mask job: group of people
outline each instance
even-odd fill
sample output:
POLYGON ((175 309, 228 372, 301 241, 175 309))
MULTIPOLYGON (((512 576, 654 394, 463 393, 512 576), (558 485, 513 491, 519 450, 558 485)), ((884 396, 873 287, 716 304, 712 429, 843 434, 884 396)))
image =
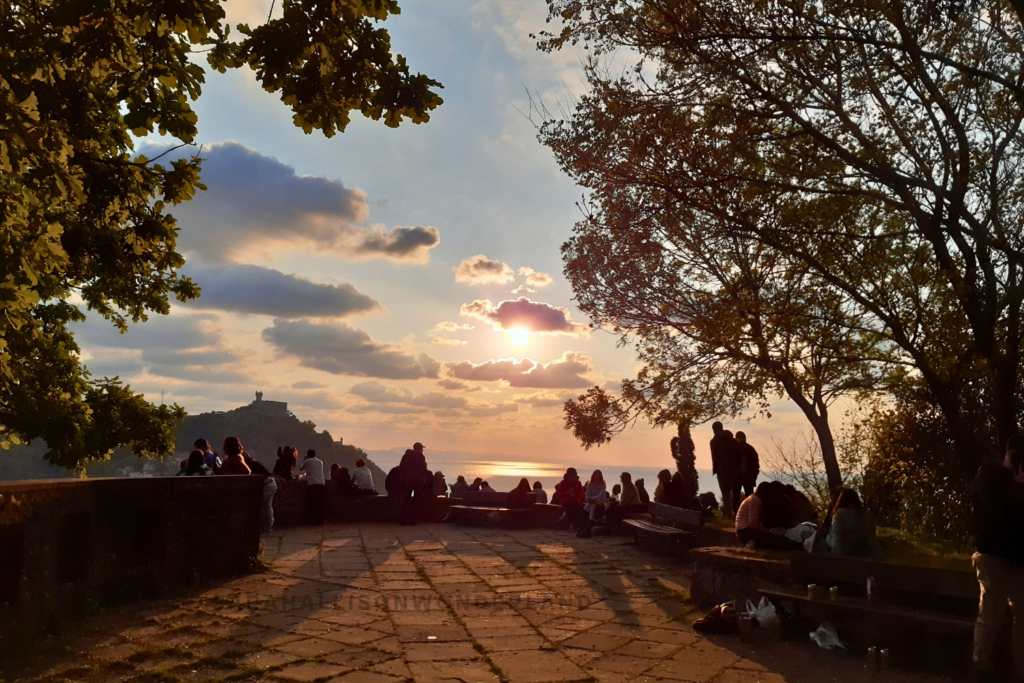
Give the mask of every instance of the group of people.
POLYGON ((595 470, 587 482, 583 483, 576 469, 571 467, 566 470, 562 479, 556 486, 551 499, 551 504, 560 505, 563 509, 562 520, 568 522, 571 529, 576 531, 578 536, 585 537, 590 536, 593 526, 601 520, 611 523, 621 521, 628 513, 645 512, 650 500, 641 478, 634 483, 629 472, 620 473, 620 484, 614 484, 610 492, 601 470, 595 470))
POLYGON ((721 508, 724 515, 731 516, 736 513, 744 497, 753 495, 760 470, 759 456, 756 450, 748 443, 744 432, 736 432, 735 437, 731 431, 724 429, 723 423, 717 421, 712 424, 713 436, 710 442, 713 472, 718 481, 722 498, 721 508))

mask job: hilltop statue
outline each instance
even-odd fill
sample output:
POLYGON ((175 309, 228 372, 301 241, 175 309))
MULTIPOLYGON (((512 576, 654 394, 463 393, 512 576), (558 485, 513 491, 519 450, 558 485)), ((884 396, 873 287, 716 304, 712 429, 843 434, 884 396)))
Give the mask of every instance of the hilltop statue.
POLYGON ((263 392, 259 391, 257 391, 256 393, 255 391, 256 401, 257 403, 261 402, 263 398, 263 392))

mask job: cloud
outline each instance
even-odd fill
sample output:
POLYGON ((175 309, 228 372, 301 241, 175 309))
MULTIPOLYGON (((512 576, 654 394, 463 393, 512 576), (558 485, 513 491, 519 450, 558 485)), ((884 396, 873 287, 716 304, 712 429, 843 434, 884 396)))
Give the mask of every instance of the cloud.
POLYGON ((588 336, 591 330, 586 324, 573 322, 568 309, 530 300, 524 297, 518 299, 502 301, 496 306, 486 299, 478 300, 461 306, 461 314, 490 322, 495 330, 504 330, 520 328, 539 333, 560 334, 574 336, 588 336))
POLYGON ((507 413, 513 413, 518 411, 518 405, 511 402, 506 402, 499 404, 484 404, 472 407, 468 412, 471 417, 493 417, 507 413))
POLYGON ((208 268, 187 267, 182 272, 197 281, 202 290, 200 298, 185 304, 191 308, 216 309, 238 313, 267 315, 283 318, 337 318, 383 310, 381 304, 373 298, 359 292, 352 284, 344 283, 337 285, 316 283, 295 274, 285 274, 280 271, 251 264, 226 265, 208 268))
POLYGON ((434 382, 439 386, 446 389, 454 391, 464 391, 468 393, 471 393, 483 390, 483 386, 470 384, 461 381, 448 378, 434 382))
POLYGON ((526 404, 538 408, 563 406, 568 397, 558 395, 551 392, 536 392, 529 394, 516 394, 511 397, 513 402, 526 404))
POLYGON ((435 337, 436 338, 431 339, 431 343, 436 345, 451 346, 459 346, 464 345, 469 343, 464 340, 451 339, 435 337))
POLYGON ((542 364, 527 358, 517 360, 513 358, 493 360, 478 364, 466 361, 446 364, 445 368, 448 376, 456 379, 470 381, 503 381, 516 388, 559 388, 572 389, 592 386, 593 382, 581 376, 593 370, 591 359, 582 353, 567 351, 561 357, 546 364, 542 364))
POLYGON ((511 267, 500 261, 489 259, 484 254, 480 254, 461 261, 458 267, 453 268, 456 282, 477 285, 493 283, 509 283, 515 280, 515 274, 511 267))
MULTIPOLYGON (((324 177, 298 175, 293 168, 233 141, 203 147, 199 153, 203 159, 201 179, 209 190, 197 193, 194 199, 170 209, 180 225, 179 244, 181 249, 202 260, 213 262, 224 260, 238 261, 253 253, 271 255, 282 249, 313 249, 355 260, 382 257, 396 262, 429 262, 429 250, 441 243, 438 230, 431 226, 396 227, 390 230, 380 225, 364 227, 369 217, 369 202, 365 192, 324 177)), ((156 161, 166 165, 171 160, 197 153, 195 148, 181 148, 156 161)), ((140 153, 152 158, 166 152, 167 146, 147 144, 140 148, 140 153)))
POLYGON ((466 330, 471 330, 476 328, 473 325, 465 324, 460 324, 449 321, 443 321, 436 324, 427 334, 436 334, 466 330))
POLYGON ((372 403, 386 403, 395 402, 400 403, 407 402, 413 398, 413 393, 403 388, 395 387, 387 387, 379 382, 373 381, 368 381, 357 384, 350 388, 349 393, 358 396, 372 403))
POLYGON ((217 327, 218 317, 208 314, 152 316, 147 322, 131 325, 126 333, 122 334, 108 322, 96 316, 90 316, 85 323, 71 326, 76 336, 88 355, 84 365, 97 376, 131 376, 146 371, 151 375, 200 383, 240 383, 249 381, 251 377, 242 362, 245 356, 228 346, 228 341, 217 327))
POLYGON ((550 274, 536 271, 528 267, 522 267, 517 271, 520 276, 526 275, 526 282, 512 290, 513 295, 524 291, 529 292, 535 292, 537 288, 541 288, 549 285, 553 283, 554 279, 550 274))
POLYGON ((317 323, 307 320, 290 321, 278 318, 274 320, 273 325, 262 331, 262 339, 276 348, 280 354, 297 357, 301 365, 334 374, 387 379, 438 379, 441 364, 426 354, 421 354, 417 357, 405 352, 395 344, 374 341, 367 332, 350 326, 343 322, 317 323))

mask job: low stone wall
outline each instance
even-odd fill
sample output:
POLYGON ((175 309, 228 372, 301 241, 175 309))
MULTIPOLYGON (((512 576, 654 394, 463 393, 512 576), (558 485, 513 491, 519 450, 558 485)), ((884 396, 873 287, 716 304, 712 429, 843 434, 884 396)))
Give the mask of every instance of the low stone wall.
POLYGON ((756 599, 758 589, 782 586, 795 585, 788 554, 779 553, 777 558, 763 553, 759 555, 741 549, 721 547, 707 547, 690 550, 687 558, 693 562, 690 591, 693 599, 700 607, 707 607, 731 600, 756 599))
MULTIPOLYGON (((337 494, 337 482, 326 481, 326 516, 328 522, 392 522, 391 508, 386 495, 363 497, 344 497, 337 494)), ((307 484, 304 480, 282 481, 278 480, 278 489, 274 498, 275 528, 303 525, 310 523, 307 502, 307 484)))
POLYGON ((26 481, 0 484, 0 651, 9 647, 16 640, 44 630, 58 630, 64 621, 89 613, 99 606, 164 595, 203 579, 228 576, 247 568, 259 554, 260 512, 263 478, 229 476, 26 481))

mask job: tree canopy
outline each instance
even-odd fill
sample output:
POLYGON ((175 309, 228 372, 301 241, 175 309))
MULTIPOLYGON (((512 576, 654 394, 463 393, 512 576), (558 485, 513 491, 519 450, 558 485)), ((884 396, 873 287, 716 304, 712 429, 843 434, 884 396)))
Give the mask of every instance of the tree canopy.
POLYGON ((281 17, 254 28, 238 25, 239 40, 233 40, 219 0, 0 0, 0 308, 0 445, 36 438, 47 440, 49 460, 70 467, 126 444, 138 455, 167 453, 172 447, 174 420, 184 415, 180 407, 155 407, 115 380, 92 378, 79 360, 79 349, 67 326, 92 310, 120 328, 169 311, 169 297, 184 301, 200 295, 195 283, 177 273, 185 261, 175 249, 178 228, 169 208, 202 191, 199 156, 164 164, 132 153, 134 138, 158 132, 187 145, 196 137, 197 117, 189 105, 200 96, 205 74, 200 58, 217 71, 250 66, 266 90, 279 94, 305 133, 317 129, 328 137, 345 130, 353 110, 393 127, 405 120, 420 124, 442 101, 435 91, 441 84, 423 75, 411 73, 404 57, 392 53, 388 33, 378 23, 401 10, 394 0, 339 3, 322 0, 283 0, 281 17))
MULTIPOLYGON (((943 11, 932 2, 887 0, 808 2, 795 0, 551 0, 549 17, 563 29, 541 37, 541 49, 554 50, 581 42, 591 50, 587 70, 590 87, 567 120, 547 120, 540 133, 566 171, 592 192, 592 215, 577 226, 575 242, 587 231, 599 231, 616 244, 647 239, 658 254, 670 253, 682 234, 694 243, 710 234, 757 246, 782 279, 803 278, 798 297, 802 328, 844 367, 867 366, 866 377, 883 382, 919 377, 949 424, 962 472, 1017 429, 1021 341, 1022 176, 1024 99, 1024 32, 1009 2, 989 0, 943 11), (634 59, 631 69, 612 69, 612 59, 634 59), (817 325, 843 344, 835 345, 815 329, 817 325)), ((684 286, 664 295, 674 301, 711 286, 695 274, 683 274, 684 286)), ((744 318, 737 335, 757 343, 760 332, 744 318)), ((752 364, 731 358, 717 366, 733 375, 752 364)), ((646 342, 648 331, 626 323, 621 332, 646 342)), ((720 353, 726 346, 711 337, 709 347, 720 353)), ((569 243, 568 271, 573 272, 574 245, 569 243)))

